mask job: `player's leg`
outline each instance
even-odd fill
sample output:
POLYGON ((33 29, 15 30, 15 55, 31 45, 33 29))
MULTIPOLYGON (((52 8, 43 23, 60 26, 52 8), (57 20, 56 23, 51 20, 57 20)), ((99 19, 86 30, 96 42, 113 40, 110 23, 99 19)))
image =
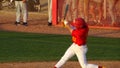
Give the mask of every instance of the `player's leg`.
POLYGON ((87 47, 85 46, 78 46, 77 43, 74 47, 74 51, 77 57, 80 64, 82 68, 87 68, 87 62, 86 57, 87 47))
POLYGON ((52 0, 48 0, 48 26, 51 26, 52 24, 52 0))
POLYGON ((89 1, 91 0, 84 0, 84 13, 85 21, 88 22, 88 15, 89 5, 89 1))
POLYGON ((78 15, 81 15, 77 17, 85 18, 84 17, 84 13, 83 8, 84 10, 84 0, 79 0, 78 3, 78 15))
POLYGON ((109 6, 108 10, 112 20, 112 26, 115 22, 115 16, 113 10, 114 12, 115 4, 115 0, 108 0, 108 6, 109 6))
POLYGON ((72 10, 73 20, 74 20, 79 16, 77 16, 78 14, 77 9, 78 9, 77 5, 78 6, 77 2, 79 1, 77 0, 72 0, 72 10))
POLYGON ((101 3, 98 3, 97 7, 98 5, 98 13, 99 11, 98 19, 98 23, 100 23, 103 17, 103 2, 99 2, 101 3))
POLYGON ((59 68, 63 65, 64 65, 66 61, 75 55, 74 50, 73 52, 73 48, 74 44, 72 44, 67 50, 64 55, 55 66, 55 68, 59 68))
POLYGON ((15 1, 16 13, 16 23, 14 24, 19 24, 20 22, 20 5, 19 1, 15 1))
POLYGON ((100 66, 93 64, 88 64, 86 58, 87 46, 86 45, 82 46, 75 45, 74 47, 74 51, 77 57, 80 64, 82 68, 102 68, 102 66, 100 66))
POLYGON ((27 9, 27 5, 25 1, 25 3, 21 2, 20 5, 21 3, 21 8, 23 16, 23 25, 27 25, 28 13, 27 9))
POLYGON ((96 10, 96 6, 95 2, 91 1, 89 7, 89 14, 91 14, 91 20, 89 21, 94 21, 96 23, 97 22, 96 17, 96 13, 95 8, 96 10))

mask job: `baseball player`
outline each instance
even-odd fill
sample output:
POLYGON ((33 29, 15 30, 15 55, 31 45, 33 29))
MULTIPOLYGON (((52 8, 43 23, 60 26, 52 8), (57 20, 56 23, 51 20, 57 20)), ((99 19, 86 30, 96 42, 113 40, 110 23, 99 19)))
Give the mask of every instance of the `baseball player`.
POLYGON ((68 28, 71 33, 72 37, 72 41, 73 41, 72 45, 68 48, 64 55, 54 67, 55 68, 61 68, 62 65, 65 64, 66 61, 75 55, 76 55, 80 64, 82 68, 105 68, 103 66, 99 66, 94 64, 88 64, 86 59, 87 45, 87 41, 86 43, 89 29, 88 26, 84 20, 85 19, 80 18, 76 18, 73 22, 69 23, 65 20, 64 23, 65 27, 68 28))
MULTIPOLYGON (((22 10, 23 18, 23 23, 22 24, 26 26, 28 25, 27 22, 28 14, 26 1, 28 0, 15 0, 16 12, 16 20, 15 25, 19 25, 20 24, 20 20, 21 12, 22 10)), ((10 0, 11 3, 13 0, 10 0)))

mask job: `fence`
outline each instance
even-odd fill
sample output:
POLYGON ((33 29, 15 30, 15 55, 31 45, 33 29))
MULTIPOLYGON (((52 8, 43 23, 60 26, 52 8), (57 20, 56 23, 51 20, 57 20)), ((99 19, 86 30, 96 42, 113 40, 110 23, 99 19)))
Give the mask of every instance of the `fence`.
MULTIPOLYGON (((115 8, 113 12, 113 13, 115 17, 114 25, 112 21, 111 14, 110 16, 111 10, 109 13, 110 8, 109 10, 110 5, 108 1, 112 1, 111 0, 107 0, 106 3, 105 5, 104 2, 102 2, 102 8, 103 12, 105 10, 104 6, 105 7, 106 4, 106 17, 105 19, 103 16, 105 15, 103 15, 104 13, 102 15, 102 18, 100 22, 98 21, 99 15, 99 7, 96 5, 100 4, 98 1, 98 3, 93 0, 86 0, 89 1, 89 3, 88 7, 86 11, 88 12, 88 18, 87 23, 91 26, 95 26, 108 27, 112 27, 110 26, 115 27, 120 27, 120 19, 119 21, 120 17, 120 6, 119 8, 120 4, 120 1, 118 0, 112 0, 114 1, 118 1, 116 2, 115 3, 115 7, 114 7, 111 9, 115 8), (92 12, 94 12, 96 18, 95 20, 91 13, 92 12), (94 9, 94 11, 92 10, 90 9, 94 9), (95 6, 97 7, 92 7, 95 6)), ((66 5, 67 2, 69 1, 69 9, 67 14, 66 19, 70 21, 74 19, 74 17, 82 17, 85 18, 84 10, 85 6, 84 2, 85 0, 76 0, 75 6, 74 4, 73 4, 75 0, 57 0, 53 0, 53 14, 54 16, 52 17, 56 17, 57 15, 57 18, 53 18, 54 20, 53 19, 54 24, 57 23, 59 24, 62 19, 63 19, 66 5), (58 7, 55 7, 56 6, 58 7), (56 9, 58 10, 55 10, 56 9), (75 15, 76 13, 76 16, 75 15)), ((99 0, 101 1, 103 0, 99 0)))

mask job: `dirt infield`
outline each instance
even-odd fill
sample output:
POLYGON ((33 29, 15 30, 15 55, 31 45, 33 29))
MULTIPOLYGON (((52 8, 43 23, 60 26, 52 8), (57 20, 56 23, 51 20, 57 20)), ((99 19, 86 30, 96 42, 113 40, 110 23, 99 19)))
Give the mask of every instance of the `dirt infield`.
MULTIPOLYGON (((14 26, 15 18, 15 12, 0 11, 0 30, 12 31, 21 32, 39 33, 55 34, 68 34, 70 33, 66 30, 68 29, 62 28, 64 27, 52 26, 48 27, 47 24, 47 15, 46 13, 42 13, 30 12, 29 14, 28 25, 27 27, 22 25, 16 26, 15 24, 14 26)), ((56 62, 52 61, 54 62, 50 61, 52 62, 21 62, 5 63, 0 63, 0 68, 53 68, 53 67, 56 62)), ((111 37, 120 38, 120 30, 106 29, 90 29, 89 34, 91 36, 107 37, 111 37)), ((93 63, 106 66, 108 68, 120 68, 120 61, 89 61, 89 63, 93 63)), ((80 68, 79 64, 78 62, 70 61, 66 63, 63 67, 64 68, 80 68)))
MULTIPOLYGON (((29 12, 28 26, 26 27, 22 25, 16 26, 15 24, 14 26, 15 18, 15 11, 13 12, 9 11, 11 12, 4 11, 0 11, 0 30, 15 31, 20 32, 24 32, 37 33, 41 33, 56 34, 69 34, 69 32, 67 31, 68 30, 62 27, 53 26, 49 27, 47 26, 47 22, 48 18, 46 12, 45 13, 43 12, 39 13, 33 12, 29 12)), ((96 28, 90 29, 89 34, 90 36, 94 36, 109 37, 113 37, 120 38, 120 29, 118 26, 119 29, 114 29, 116 30, 112 29, 102 29, 96 28)), ((114 27, 109 27, 112 28, 114 27)))
MULTIPOLYGON (((56 62, 20 62, 16 63, 2 63, 0 64, 0 68, 53 68, 56 62)), ((90 63, 102 65, 106 67, 107 68, 120 68, 120 64, 119 66, 120 62, 118 61, 91 61, 87 62, 90 63)), ((78 62, 72 61, 70 61, 66 63, 62 68, 81 68, 78 62)))

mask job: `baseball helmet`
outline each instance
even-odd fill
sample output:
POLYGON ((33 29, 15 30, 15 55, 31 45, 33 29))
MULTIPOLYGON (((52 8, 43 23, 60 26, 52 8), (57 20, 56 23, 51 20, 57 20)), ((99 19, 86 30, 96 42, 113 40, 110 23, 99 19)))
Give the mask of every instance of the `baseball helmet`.
POLYGON ((85 19, 80 18, 76 18, 72 23, 73 26, 77 28, 81 28, 85 26, 86 26, 86 24, 84 20, 85 19))

